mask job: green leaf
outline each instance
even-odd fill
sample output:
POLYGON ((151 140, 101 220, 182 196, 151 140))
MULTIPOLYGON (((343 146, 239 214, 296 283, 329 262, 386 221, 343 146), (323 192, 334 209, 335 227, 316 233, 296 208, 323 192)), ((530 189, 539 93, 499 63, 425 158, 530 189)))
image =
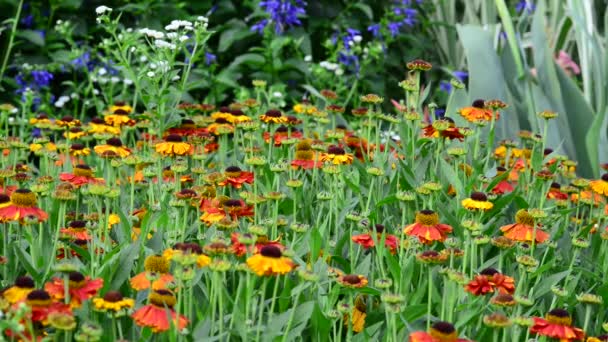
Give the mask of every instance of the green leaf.
POLYGON ((219 37, 218 52, 224 52, 230 48, 236 41, 242 40, 256 33, 251 31, 248 26, 241 20, 236 19, 232 19, 225 24, 225 26, 230 28, 224 31, 222 31, 219 37))
POLYGON ((402 313, 402 314, 404 318, 407 322, 412 322, 426 315, 427 309, 427 305, 425 304, 418 304, 414 305, 407 305, 405 309, 402 313))
POLYGON ((43 36, 38 32, 33 30, 19 30, 21 31, 17 31, 17 36, 21 38, 25 39, 31 43, 41 47, 45 45, 45 40, 43 36))
POLYGON ((539 285, 534 291, 535 298, 539 298, 544 295, 550 291, 552 286, 555 285, 563 279, 571 272, 567 270, 562 272, 551 275, 543 279, 543 280, 539 285))
POLYGON ((368 19, 373 20, 373 12, 372 8, 369 5, 359 2, 352 6, 357 9, 358 9, 364 13, 368 18, 368 19))
POLYGON ((265 63, 265 59, 263 55, 255 53, 246 53, 235 58, 231 64, 226 68, 231 69, 238 67, 242 64, 244 64, 249 65, 254 67, 259 66, 265 63))

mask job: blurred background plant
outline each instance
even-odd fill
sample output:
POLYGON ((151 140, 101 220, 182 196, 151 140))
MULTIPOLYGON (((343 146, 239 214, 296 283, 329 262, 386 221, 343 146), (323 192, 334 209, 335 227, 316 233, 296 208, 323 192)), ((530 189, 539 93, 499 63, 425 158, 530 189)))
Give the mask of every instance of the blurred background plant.
MULTIPOLYGON (((434 65, 423 81, 425 89, 438 89, 430 99, 440 107, 434 113, 456 117, 455 111, 477 99, 501 99, 509 105, 497 127, 497 139, 512 137, 520 130, 541 128, 538 112, 552 110, 560 114, 548 127, 548 147, 579 161, 580 172, 586 176, 599 176, 599 163, 607 162, 608 65, 606 28, 608 21, 607 0, 583 1, 468 0, 456 1, 434 0, 326 1, 272 0, 169 2, 156 0, 138 1, 44 1, 2 0, 0 12, 6 16, 0 29, 2 50, 1 101, 35 112, 45 111, 51 114, 95 115, 112 101, 123 100, 137 104, 140 111, 149 110, 150 97, 136 90, 140 79, 146 77, 153 62, 141 59, 131 61, 134 67, 129 69, 107 40, 119 41, 135 30, 162 30, 173 19, 195 20, 200 15, 207 17, 210 33, 192 61, 187 58, 193 46, 187 45, 178 53, 191 68, 181 91, 169 91, 167 103, 183 101, 223 104, 252 97, 247 90, 253 80, 264 80, 277 104, 288 105, 306 98, 321 97, 321 88, 335 91, 347 112, 359 106, 360 94, 375 93, 390 99, 402 98, 403 91, 398 84, 406 75, 405 63, 419 57, 434 65), (113 36, 98 21, 94 8, 104 5, 112 8, 115 18, 121 14, 113 36), (463 82, 467 88, 453 87, 463 82)), ((391 110, 390 101, 384 101, 386 112, 391 110)))

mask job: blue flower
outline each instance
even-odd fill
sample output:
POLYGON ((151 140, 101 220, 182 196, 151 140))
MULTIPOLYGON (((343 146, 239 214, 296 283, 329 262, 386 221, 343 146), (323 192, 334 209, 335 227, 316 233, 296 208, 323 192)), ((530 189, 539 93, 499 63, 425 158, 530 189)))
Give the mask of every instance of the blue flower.
POLYGON ((439 86, 441 91, 444 91, 448 93, 448 94, 451 93, 452 90, 452 86, 450 82, 448 81, 441 81, 439 86))
POLYGON ((25 16, 22 18, 21 18, 20 22, 23 26, 25 28, 30 28, 34 26, 34 17, 32 14, 28 14, 30 15, 25 16))
POLYGON ((468 72, 464 71, 455 70, 457 71, 455 71, 451 74, 461 82, 464 82, 468 77, 468 72))
MULTIPOLYGON (((306 13, 305 8, 306 2, 302 0, 266 0, 258 2, 259 7, 263 9, 270 17, 270 21, 275 24, 275 33, 280 34, 290 27, 295 26, 300 26, 301 22, 298 16, 305 15, 306 13)), ((257 31, 258 33, 262 33, 264 28, 268 23, 267 18, 265 23, 263 20, 255 24, 251 29, 253 31, 257 31)))
POLYGON ((264 19, 259 21, 251 27, 251 31, 257 32, 259 34, 263 34, 265 28, 269 21, 268 19, 264 19))
POLYGON ((206 65, 210 65, 216 62, 217 61, 217 57, 216 55, 209 52, 205 52, 205 63, 206 65))
POLYGON ((380 24, 375 24, 368 26, 367 31, 371 33, 373 37, 378 37, 380 36, 380 32, 381 26, 380 24))
POLYGON ((387 26, 388 29, 391 34, 392 37, 394 37, 398 35, 401 27, 404 24, 400 22, 390 22, 387 26))
POLYGON ((50 83, 53 80, 54 76, 53 74, 45 70, 33 70, 31 73, 32 78, 34 83, 33 82, 34 87, 38 89, 43 87, 47 87, 50 83))
POLYGON ((445 117, 445 109, 443 108, 436 108, 434 112, 436 119, 440 119, 444 117, 445 117))
POLYGON ((521 0, 516 4, 515 8, 518 13, 520 13, 527 9, 528 13, 532 13, 535 9, 536 7, 534 3, 531 1, 521 0))

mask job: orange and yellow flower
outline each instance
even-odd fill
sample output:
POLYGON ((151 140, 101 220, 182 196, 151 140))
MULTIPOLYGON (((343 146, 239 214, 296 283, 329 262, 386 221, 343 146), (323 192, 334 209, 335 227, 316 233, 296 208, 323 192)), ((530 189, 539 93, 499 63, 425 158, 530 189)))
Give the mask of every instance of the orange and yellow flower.
MULTIPOLYGON (((103 287, 104 279, 93 279, 78 272, 71 272, 68 276, 68 289, 70 300, 70 304, 72 308, 77 308, 81 306, 83 302, 95 296, 99 290, 103 287)), ((45 290, 51 295, 54 300, 64 300, 65 290, 64 279, 58 278, 54 278, 53 281, 45 284, 45 290)))
POLYGON ((36 219, 40 222, 44 221, 48 218, 48 214, 37 206, 37 199, 35 193, 28 189, 16 189, 10 196, 10 203, 7 205, 0 206, 0 222, 17 221, 23 222, 26 217, 32 217, 36 219))
POLYGON ((175 295, 170 290, 164 289, 159 289, 151 292, 149 296, 149 304, 142 307, 132 314, 132 317, 136 324, 143 327, 149 327, 155 333, 167 331, 173 324, 179 330, 183 330, 189 323, 186 317, 176 313, 173 308, 176 303, 175 295))
POLYGON ((128 156, 131 154, 131 150, 125 147, 122 142, 119 138, 111 138, 106 141, 106 144, 94 146, 94 150, 98 155, 102 156, 110 154, 123 158, 128 156))
POLYGON ((344 149, 338 146, 333 145, 327 148, 327 152, 321 154, 320 159, 321 162, 327 162, 336 165, 348 164, 352 164, 354 157, 353 155, 345 152, 344 149))
POLYGON ((193 145, 183 141, 180 135, 174 134, 169 134, 165 139, 165 141, 157 143, 155 147, 156 152, 162 155, 171 157, 189 155, 193 154, 194 150, 193 145))
POLYGON ((421 210, 416 215, 415 223, 405 227, 403 231, 405 235, 418 237, 421 243, 427 244, 431 244, 435 241, 444 242, 448 233, 452 232, 452 227, 446 224, 439 223, 439 217, 437 213, 431 210, 421 210))
POLYGON ((537 243, 542 243, 549 238, 549 234, 541 230, 538 224, 535 230, 534 225, 534 218, 530 215, 526 209, 520 209, 516 214, 515 219, 516 223, 503 226, 499 229, 504 233, 504 236, 514 241, 525 242, 532 242, 533 240, 537 243))
POLYGON ((589 185, 592 191, 600 195, 607 196, 608 196, 608 173, 605 173, 600 179, 591 181, 589 185))
MULTIPOLYGON (((459 110, 459 114, 463 117, 470 122, 487 121, 491 121, 493 117, 493 111, 485 107, 485 101, 478 99, 473 102, 472 106, 463 108, 459 110)), ((499 114, 497 111, 495 119, 498 120, 499 118, 499 114)))
POLYGON ((25 300, 29 294, 31 292, 35 289, 35 285, 34 280, 30 277, 26 276, 22 276, 15 279, 14 285, 6 289, 2 293, 2 297, 7 300, 10 304, 14 304, 21 301, 25 300))

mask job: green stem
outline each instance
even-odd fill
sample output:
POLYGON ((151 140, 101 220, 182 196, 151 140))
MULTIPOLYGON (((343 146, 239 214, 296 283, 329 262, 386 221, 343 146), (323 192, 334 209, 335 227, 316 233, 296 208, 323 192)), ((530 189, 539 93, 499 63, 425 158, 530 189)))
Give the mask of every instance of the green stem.
MULTIPOLYGON (((9 40, 3 60, 2 66, 0 69, 0 85, 1 85, 11 52, 17 28, 21 14, 21 11, 23 6, 24 0, 20 0, 15 16, 13 19, 10 36, 9 35, 9 40)), ((8 136, 8 130, 7 133, 8 136)))

